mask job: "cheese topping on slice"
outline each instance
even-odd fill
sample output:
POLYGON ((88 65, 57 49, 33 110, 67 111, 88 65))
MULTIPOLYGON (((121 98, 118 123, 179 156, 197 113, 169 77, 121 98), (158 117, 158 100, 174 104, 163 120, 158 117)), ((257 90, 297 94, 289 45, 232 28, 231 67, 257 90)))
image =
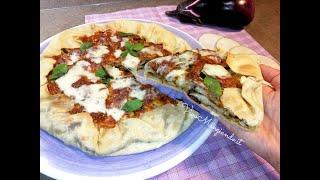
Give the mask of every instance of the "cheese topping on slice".
POLYGON ((187 71, 183 70, 179 69, 181 70, 173 70, 169 73, 167 74, 165 78, 166 78, 167 81, 173 81, 175 80, 177 85, 179 86, 183 86, 181 85, 185 84, 185 76, 186 72, 187 71))
POLYGON ((136 98, 140 100, 143 100, 146 93, 146 90, 142 90, 138 88, 134 88, 134 90, 133 88, 129 95, 131 97, 136 98))
POLYGON ((117 58, 119 58, 122 52, 121 50, 117 49, 116 51, 115 49, 114 56, 117 58))
POLYGON ((155 48, 152 46, 148 47, 146 47, 141 50, 142 53, 153 54, 157 54, 159 56, 163 56, 163 53, 159 50, 155 48))
POLYGON ((218 76, 219 77, 230 77, 231 75, 224 67, 220 65, 210 64, 205 64, 202 70, 202 72, 203 72, 208 75, 214 77, 218 76))
POLYGON ((68 61, 67 64, 70 65, 71 65, 78 61, 80 57, 78 53, 74 52, 70 55, 70 60, 72 61, 68 61))
POLYGON ((119 89, 129 87, 136 86, 139 84, 131 77, 127 78, 119 79, 115 79, 111 80, 111 87, 114 89, 119 89))
POLYGON ((110 108, 106 110, 108 115, 113 116, 111 117, 117 121, 119 121, 121 118, 125 113, 126 112, 122 110, 117 108, 110 108))
POLYGON ((87 52, 86 58, 90 58, 91 61, 97 64, 101 63, 103 55, 107 54, 108 52, 109 54, 109 51, 106 46, 99 45, 96 49, 91 48, 89 49, 88 50, 88 54, 87 52))
POLYGON ((125 46, 125 42, 126 42, 130 39, 126 38, 122 38, 122 41, 120 42, 120 46, 123 47, 125 46))
POLYGON ((122 71, 115 67, 108 65, 106 65, 105 68, 109 75, 113 77, 115 79, 123 78, 122 77, 123 71, 122 71))
POLYGON ((115 36, 111 36, 111 38, 110 38, 112 42, 119 42, 119 39, 115 36))
POLYGON ((186 73, 186 71, 184 70, 180 70, 180 69, 178 70, 173 70, 166 75, 165 79, 168 81, 173 81, 176 77, 180 77, 185 75, 186 73))
POLYGON ((121 63, 124 67, 130 70, 136 70, 140 61, 139 58, 133 56, 128 53, 126 57, 121 63))

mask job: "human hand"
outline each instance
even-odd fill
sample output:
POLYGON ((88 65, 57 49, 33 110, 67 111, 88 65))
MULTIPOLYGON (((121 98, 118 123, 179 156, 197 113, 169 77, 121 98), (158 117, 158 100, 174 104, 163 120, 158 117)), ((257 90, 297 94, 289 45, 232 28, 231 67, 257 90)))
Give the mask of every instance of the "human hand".
POLYGON ((260 126, 257 130, 253 132, 249 132, 239 128, 233 125, 223 122, 222 123, 239 138, 243 139, 247 146, 253 151, 267 161, 280 173, 280 71, 264 65, 260 65, 263 77, 264 77, 265 81, 269 82, 274 88, 269 87, 264 85, 263 90, 263 97, 264 109, 265 113, 264 118, 260 126))

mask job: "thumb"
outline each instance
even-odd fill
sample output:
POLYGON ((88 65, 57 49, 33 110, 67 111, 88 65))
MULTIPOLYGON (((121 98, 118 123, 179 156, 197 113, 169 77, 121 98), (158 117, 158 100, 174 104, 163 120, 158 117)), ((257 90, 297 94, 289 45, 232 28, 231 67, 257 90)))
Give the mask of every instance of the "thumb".
MULTIPOLYGON (((265 80, 266 81, 270 83, 276 90, 279 90, 280 88, 280 71, 276 69, 274 69, 268 66, 264 65, 260 65, 261 71, 263 76, 265 80)), ((268 91, 269 91, 269 89, 265 90, 268 91)))

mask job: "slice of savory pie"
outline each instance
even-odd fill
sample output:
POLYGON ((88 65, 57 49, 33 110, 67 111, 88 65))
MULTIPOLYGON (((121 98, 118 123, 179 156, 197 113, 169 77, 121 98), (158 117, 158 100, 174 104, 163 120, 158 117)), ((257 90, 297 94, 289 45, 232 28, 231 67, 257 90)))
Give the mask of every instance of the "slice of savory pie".
POLYGON ((201 50, 193 51, 187 50, 187 51, 173 55, 157 58, 148 62, 145 66, 144 72, 146 77, 182 90, 191 98, 196 102, 201 104, 210 111, 213 115, 218 116, 222 119, 237 125, 245 129, 250 130, 257 128, 263 119, 264 113, 262 97, 262 83, 263 79, 259 65, 253 57, 247 54, 229 54, 221 57, 216 51, 208 50, 201 50))

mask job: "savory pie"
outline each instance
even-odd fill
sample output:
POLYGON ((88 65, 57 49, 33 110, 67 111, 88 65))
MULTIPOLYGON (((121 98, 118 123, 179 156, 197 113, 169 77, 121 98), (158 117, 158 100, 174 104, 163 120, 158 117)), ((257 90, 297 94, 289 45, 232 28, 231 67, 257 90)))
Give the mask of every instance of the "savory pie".
POLYGON ((175 138, 190 126, 197 114, 194 110, 186 111, 182 102, 170 98, 149 85, 139 83, 134 76, 137 70, 143 68, 143 64, 154 58, 170 55, 190 48, 185 41, 159 26, 155 24, 132 21, 115 21, 105 24, 92 24, 74 28, 62 32, 55 36, 40 56, 40 106, 40 127, 65 143, 77 147, 86 152, 97 155, 121 155, 141 152, 157 148, 175 138))

